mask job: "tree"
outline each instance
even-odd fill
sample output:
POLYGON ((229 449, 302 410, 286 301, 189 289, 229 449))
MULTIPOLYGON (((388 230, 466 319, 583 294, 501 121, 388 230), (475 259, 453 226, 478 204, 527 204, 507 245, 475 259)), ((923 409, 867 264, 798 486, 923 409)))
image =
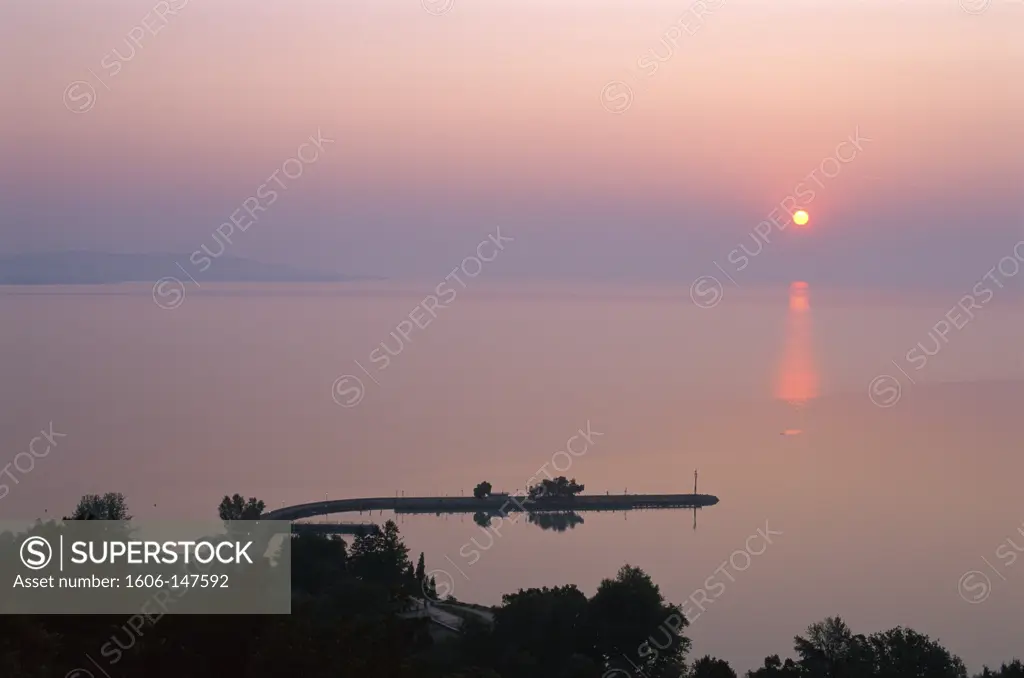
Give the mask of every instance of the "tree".
POLYGON ((540 483, 528 488, 528 495, 529 499, 535 501, 537 500, 559 498, 570 498, 576 496, 584 491, 584 485, 577 484, 574 477, 571 481, 562 476, 552 479, 542 479, 540 483))
POLYGON ((83 495, 76 508, 70 517, 65 516, 63 520, 93 520, 130 521, 133 517, 128 513, 129 509, 122 493, 109 492, 101 496, 94 494, 83 495))
POLYGON ((422 593, 422 588, 417 586, 413 565, 409 562, 403 575, 405 587, 405 595, 409 597, 419 597, 422 593))
POLYGON ((763 667, 756 670, 748 671, 747 678, 799 678, 801 671, 800 667, 791 659, 787 658, 784 664, 778 655, 776 654, 765 658, 763 667))
POLYGON ((489 482, 485 481, 478 484, 474 489, 473 493, 475 498, 482 499, 490 496, 492 492, 492 486, 489 482))
POLYGON ((1009 664, 1003 663, 998 672, 993 671, 985 665, 981 674, 976 674, 975 678, 1024 678, 1024 666, 1019 659, 1013 659, 1009 664))
POLYGON ((691 674, 692 678, 737 678, 736 674, 730 666, 728 662, 724 660, 706 655, 695 662, 691 674))
POLYGON ((254 520, 259 520, 265 508, 265 502, 254 497, 250 497, 247 501, 237 493, 230 497, 225 495, 218 508, 220 518, 225 521, 254 520))
POLYGON ((586 596, 574 585, 550 588, 531 588, 502 596, 502 605, 494 614, 494 634, 502 643, 501 654, 505 664, 513 663, 525 669, 524 664, 535 664, 548 669, 543 672, 555 676, 575 653, 584 650, 583 624, 588 604, 586 596))
POLYGON ((806 632, 806 637, 797 636, 794 640, 794 648, 800 657, 799 664, 810 676, 828 678, 844 678, 869 673, 872 662, 871 647, 863 635, 854 635, 844 621, 838 617, 830 617, 821 622, 811 623, 806 632))
POLYGON ((1019 659, 1014 659, 1008 664, 1002 664, 998 675, 1002 678, 1024 678, 1024 666, 1019 659))
POLYGON ((389 519, 378 532, 357 536, 350 550, 349 559, 353 573, 364 580, 378 582, 393 588, 400 587, 409 566, 408 547, 403 543, 396 523, 389 519))
POLYGON ((312 595, 321 594, 344 577, 347 569, 346 542, 338 535, 327 536, 314 533, 293 535, 291 539, 291 574, 293 591, 302 591, 312 595))
POLYGON ((928 676, 928 678, 966 678, 966 669, 962 661, 937 642, 911 629, 897 627, 890 630, 873 634, 868 639, 873 652, 874 668, 873 674, 878 678, 901 678, 905 676, 928 676))
POLYGON ((425 577, 425 560, 424 553, 421 551, 415 570, 414 577, 418 585, 422 589, 425 577))
MULTIPOLYGON (((644 673, 654 678, 677 674, 681 670, 691 641, 680 633, 688 624, 679 606, 666 603, 658 587, 644 571, 637 567, 623 565, 615 579, 606 579, 601 582, 595 595, 589 600, 587 609, 589 645, 603 662, 612 657, 613 665, 620 658, 636 655, 644 673)), ((624 666, 615 665, 611 667, 633 673, 624 666)))

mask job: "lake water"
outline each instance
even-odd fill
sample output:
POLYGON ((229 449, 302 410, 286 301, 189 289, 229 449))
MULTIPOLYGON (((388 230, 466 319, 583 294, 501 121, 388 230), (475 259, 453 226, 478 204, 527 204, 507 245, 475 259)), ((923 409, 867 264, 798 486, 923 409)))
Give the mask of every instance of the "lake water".
MULTIPOLYGON (((1024 545, 1020 404, 1024 395, 1024 306, 1005 289, 937 342, 934 328, 963 295, 911 298, 811 289, 730 290, 712 309, 694 305, 688 287, 494 283, 471 286, 432 315, 416 310, 400 346, 392 333, 437 283, 283 286, 205 285, 172 311, 154 305, 150 285, 60 288, 6 288, 0 291, 0 448, 7 471, 0 515, 4 519, 63 516, 85 492, 124 491, 137 518, 212 518, 221 495, 237 492, 262 498, 272 507, 335 497, 460 494, 484 479, 506 492, 521 488, 547 464, 585 484, 588 492, 689 492, 699 468, 699 491, 718 495, 721 503, 692 515, 688 510, 582 514, 585 522, 562 534, 520 521, 486 537, 470 516, 400 516, 402 531, 413 552, 426 551, 428 568, 460 599, 491 605, 520 587, 575 583, 588 594, 626 562, 641 567, 693 617, 694 654, 718 654, 745 671, 771 653, 791 654, 792 637, 823 616, 840 614, 860 633, 906 624, 941 640, 974 670, 1021 653, 1019 611, 1024 603, 1024 560, 1014 563, 1005 540, 1024 545), (52 421, 56 444, 44 457, 19 456, 52 421), (575 456, 555 454, 589 422, 593 444, 575 456), (394 353, 383 368, 381 341, 394 353)), ((386 520, 384 516, 342 515, 343 520, 386 520)))

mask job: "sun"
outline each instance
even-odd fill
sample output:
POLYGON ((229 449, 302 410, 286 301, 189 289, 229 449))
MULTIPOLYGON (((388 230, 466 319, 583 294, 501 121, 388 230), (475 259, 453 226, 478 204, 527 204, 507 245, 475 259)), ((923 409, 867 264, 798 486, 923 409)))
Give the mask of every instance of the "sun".
POLYGON ((807 212, 803 210, 797 210, 793 215, 793 222, 799 226, 803 226, 807 224, 809 220, 809 216, 807 212))

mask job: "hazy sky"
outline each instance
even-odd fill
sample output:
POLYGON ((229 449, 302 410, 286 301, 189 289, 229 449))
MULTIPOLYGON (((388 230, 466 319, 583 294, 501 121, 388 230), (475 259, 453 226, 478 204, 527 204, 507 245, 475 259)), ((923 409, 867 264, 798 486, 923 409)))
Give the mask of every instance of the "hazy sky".
POLYGON ((1024 2, 1017 0, 829 0, 707 0, 695 7, 685 2, 397 0, 198 1, 108 0, 93 2, 7 0, 0 10, 0 253, 53 249, 190 252, 214 244, 211 234, 318 130, 331 140, 244 233, 235 232, 230 254, 363 274, 442 277, 497 226, 516 242, 494 267, 494 275, 676 278, 684 281, 715 270, 741 242, 756 252, 752 229, 800 185, 813 228, 770 233, 761 253, 742 274, 749 280, 964 285, 980 278, 1024 236, 1024 39, 1024 2), (859 149, 838 146, 859 133, 859 149))

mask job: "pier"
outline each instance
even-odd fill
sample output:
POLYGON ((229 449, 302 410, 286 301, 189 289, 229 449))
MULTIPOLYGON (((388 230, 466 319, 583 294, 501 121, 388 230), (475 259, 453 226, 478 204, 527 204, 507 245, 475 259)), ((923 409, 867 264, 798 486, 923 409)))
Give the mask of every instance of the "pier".
POLYGON ((355 512, 392 511, 397 514, 483 513, 500 514, 515 512, 541 513, 545 512, 622 511, 641 509, 684 509, 701 508, 718 504, 717 496, 705 494, 628 494, 580 495, 573 497, 543 498, 531 500, 524 495, 493 494, 484 498, 468 497, 400 497, 344 499, 320 501, 285 507, 267 512, 262 517, 267 520, 297 520, 316 516, 355 512))
POLYGON ((324 522, 326 523, 294 523, 292 527, 292 533, 297 534, 309 533, 314 534, 343 534, 359 536, 379 532, 379 526, 373 523, 324 522))

